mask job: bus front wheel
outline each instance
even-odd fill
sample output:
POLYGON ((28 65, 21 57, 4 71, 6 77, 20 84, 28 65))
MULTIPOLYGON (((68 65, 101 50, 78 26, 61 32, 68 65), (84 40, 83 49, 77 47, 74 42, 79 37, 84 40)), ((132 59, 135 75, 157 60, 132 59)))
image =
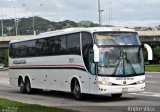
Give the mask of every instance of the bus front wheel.
POLYGON ((77 100, 81 100, 82 99, 82 95, 80 85, 77 79, 74 81, 73 93, 75 97, 77 100))
POLYGON ((121 93, 119 94, 111 94, 113 98, 119 98, 123 95, 121 93))

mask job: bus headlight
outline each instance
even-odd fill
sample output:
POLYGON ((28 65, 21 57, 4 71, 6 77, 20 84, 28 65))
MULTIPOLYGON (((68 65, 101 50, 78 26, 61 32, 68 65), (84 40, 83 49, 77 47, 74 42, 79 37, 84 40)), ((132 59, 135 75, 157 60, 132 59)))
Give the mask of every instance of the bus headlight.
POLYGON ((141 80, 135 83, 140 84, 146 83, 145 82, 145 80, 141 80))
POLYGON ((108 83, 105 81, 99 81, 97 82, 101 85, 106 85, 108 83))

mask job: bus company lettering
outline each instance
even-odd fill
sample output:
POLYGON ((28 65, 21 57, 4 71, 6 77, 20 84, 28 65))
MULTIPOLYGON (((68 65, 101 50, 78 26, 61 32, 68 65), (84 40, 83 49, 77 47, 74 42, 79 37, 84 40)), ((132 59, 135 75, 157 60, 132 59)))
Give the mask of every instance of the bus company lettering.
POLYGON ((26 64, 26 60, 15 60, 14 59, 13 64, 26 64))
POLYGON ((134 78, 127 77, 119 78, 121 77, 115 79, 118 80, 134 80, 134 78))

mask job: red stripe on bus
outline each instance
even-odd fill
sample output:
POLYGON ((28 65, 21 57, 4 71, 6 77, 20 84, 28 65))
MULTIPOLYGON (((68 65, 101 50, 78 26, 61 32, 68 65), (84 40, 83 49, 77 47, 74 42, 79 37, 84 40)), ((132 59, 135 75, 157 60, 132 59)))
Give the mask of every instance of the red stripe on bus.
POLYGON ((31 66, 32 67, 36 66, 34 67, 39 66, 53 67, 60 66, 58 67, 65 66, 72 67, 73 66, 80 67, 84 67, 84 66, 76 64, 58 64, 60 65, 56 64, 54 65, 26 65, 12 66, 9 67, 29 67, 31 66))

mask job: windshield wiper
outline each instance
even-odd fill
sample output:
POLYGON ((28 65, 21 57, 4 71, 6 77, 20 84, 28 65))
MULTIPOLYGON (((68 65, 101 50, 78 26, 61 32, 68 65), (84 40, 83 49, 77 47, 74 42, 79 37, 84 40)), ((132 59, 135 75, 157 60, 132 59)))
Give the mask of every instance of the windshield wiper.
POLYGON ((135 74, 137 74, 133 66, 128 58, 126 58, 126 62, 130 65, 132 70, 134 73, 135 74))
POLYGON ((125 61, 129 64, 131 68, 135 75, 136 74, 137 74, 133 66, 130 61, 127 57, 127 53, 125 51, 121 52, 123 51, 120 52, 120 56, 118 62, 118 63, 112 75, 116 75, 116 73, 121 62, 123 66, 124 67, 122 67, 124 71, 124 75, 125 73, 125 66, 124 68, 125 64, 124 65, 125 61))

